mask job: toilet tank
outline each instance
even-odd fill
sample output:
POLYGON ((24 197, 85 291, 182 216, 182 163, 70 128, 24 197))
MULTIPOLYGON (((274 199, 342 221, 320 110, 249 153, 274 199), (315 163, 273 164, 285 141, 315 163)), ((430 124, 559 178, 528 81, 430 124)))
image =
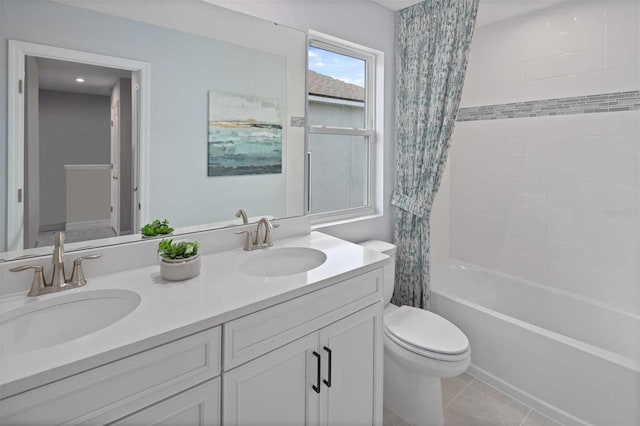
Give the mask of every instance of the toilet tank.
POLYGON ((395 259, 396 247, 395 245, 384 241, 376 240, 370 240, 360 243, 360 245, 369 249, 383 253, 391 257, 391 261, 384 267, 384 279, 383 284, 384 302, 385 306, 390 302, 393 294, 395 273, 395 259))

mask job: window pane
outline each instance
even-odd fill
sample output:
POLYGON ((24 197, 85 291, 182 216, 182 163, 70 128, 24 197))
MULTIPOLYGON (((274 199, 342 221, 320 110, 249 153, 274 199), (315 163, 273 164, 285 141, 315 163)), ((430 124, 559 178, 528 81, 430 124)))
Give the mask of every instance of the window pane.
POLYGON ((314 125, 324 125, 338 127, 365 128, 365 91, 366 61, 348 56, 311 46, 308 51, 309 61, 308 83, 309 87, 309 124, 314 125))
POLYGON ((310 209, 311 213, 319 213, 368 206, 369 145, 368 137, 362 136, 329 135, 325 134, 309 134, 309 183, 310 209))

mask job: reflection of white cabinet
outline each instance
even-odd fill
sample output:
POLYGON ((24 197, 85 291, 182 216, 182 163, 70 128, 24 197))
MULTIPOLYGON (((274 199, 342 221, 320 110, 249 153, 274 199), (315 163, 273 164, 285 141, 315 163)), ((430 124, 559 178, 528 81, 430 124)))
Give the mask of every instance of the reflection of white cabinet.
POLYGON ((256 359, 225 374, 223 396, 224 425, 293 424, 299 425, 310 424, 333 425, 356 424, 380 424, 380 406, 381 332, 382 311, 381 301, 256 359))

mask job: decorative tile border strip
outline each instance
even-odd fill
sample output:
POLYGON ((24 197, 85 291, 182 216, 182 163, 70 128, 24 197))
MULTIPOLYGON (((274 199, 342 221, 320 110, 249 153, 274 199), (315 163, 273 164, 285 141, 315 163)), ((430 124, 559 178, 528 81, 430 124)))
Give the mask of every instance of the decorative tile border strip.
POLYGON ((640 91, 623 92, 564 98, 481 106, 477 107, 460 108, 457 117, 457 121, 472 121, 535 117, 576 114, 640 110, 640 91))

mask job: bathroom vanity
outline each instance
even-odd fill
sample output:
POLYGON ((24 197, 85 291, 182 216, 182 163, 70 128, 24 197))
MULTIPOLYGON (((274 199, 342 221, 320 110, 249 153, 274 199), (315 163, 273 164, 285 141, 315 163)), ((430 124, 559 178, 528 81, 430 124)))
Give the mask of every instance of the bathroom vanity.
MULTIPOLYGON (((278 241, 276 247, 248 252, 239 248, 202 255, 202 274, 185 282, 173 283, 161 281, 157 265, 89 277, 87 287, 28 299, 25 292, 3 295, 0 306, 4 321, 9 313, 35 303, 62 306, 78 303, 82 296, 108 299, 130 293, 139 295, 138 305, 122 318, 105 327, 65 342, 52 341, 26 351, 3 343, 0 367, 0 419, 2 423, 75 424, 151 424, 161 422, 176 424, 382 424, 382 295, 383 267, 388 261, 387 256, 333 237, 315 232, 278 241)), ((86 320, 75 318, 79 324, 91 323, 101 310, 85 310, 86 320)), ((27 320, 12 330, 15 334, 32 332, 27 320)), ((4 343, 20 336, 1 336, 4 343)), ((57 326, 75 328, 72 321, 57 326)))

